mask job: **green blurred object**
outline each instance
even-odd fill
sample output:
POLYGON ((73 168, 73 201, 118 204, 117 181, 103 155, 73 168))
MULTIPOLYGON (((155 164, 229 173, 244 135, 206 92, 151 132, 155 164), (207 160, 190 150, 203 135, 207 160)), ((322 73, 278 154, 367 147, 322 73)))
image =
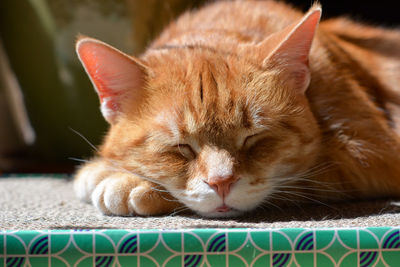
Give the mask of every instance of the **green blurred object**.
MULTIPOLYGON (((87 158, 94 153, 90 145, 71 129, 80 133, 92 143, 98 145, 107 128, 106 124, 99 111, 97 97, 87 76, 75 55, 74 44, 77 35, 81 34, 96 38, 108 43, 127 53, 138 55, 164 25, 184 10, 198 5, 201 1, 172 0, 168 1, 156 0, 143 1, 127 0, 24 0, 1 0, 0 5, 0 37, 11 69, 15 75, 22 93, 28 116, 35 138, 33 143, 25 142, 23 156, 46 164, 55 162, 73 164, 68 158, 87 158)), ((17 88, 8 88, 8 90, 17 90, 17 88)))

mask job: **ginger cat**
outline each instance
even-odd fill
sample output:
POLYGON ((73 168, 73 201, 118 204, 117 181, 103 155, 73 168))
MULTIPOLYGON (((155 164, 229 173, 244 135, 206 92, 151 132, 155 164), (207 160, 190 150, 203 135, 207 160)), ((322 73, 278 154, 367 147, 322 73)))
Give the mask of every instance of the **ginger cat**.
POLYGON ((104 43, 90 38, 81 37, 76 44, 77 53, 100 98, 102 114, 110 124, 110 129, 96 157, 82 166, 76 175, 74 186, 79 197, 92 203, 105 214, 122 215, 153 215, 170 213, 186 207, 203 216, 212 217, 236 216, 262 205, 285 205, 291 202, 310 201, 326 202, 346 199, 391 196, 400 196, 400 31, 365 26, 342 18, 320 22, 321 8, 315 4, 305 15, 285 4, 272 1, 220 1, 183 15, 162 33, 139 58, 131 57, 104 43))

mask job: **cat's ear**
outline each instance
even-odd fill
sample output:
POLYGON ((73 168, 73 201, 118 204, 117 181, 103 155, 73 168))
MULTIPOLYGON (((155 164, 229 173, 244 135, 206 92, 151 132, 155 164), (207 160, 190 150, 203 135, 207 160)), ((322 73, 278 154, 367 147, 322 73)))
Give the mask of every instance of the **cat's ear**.
POLYGON ((76 49, 78 56, 88 75, 99 97, 101 105, 101 111, 104 117, 110 124, 114 124, 117 120, 118 116, 121 111, 121 103, 128 97, 138 104, 143 96, 143 87, 146 67, 137 59, 133 58, 110 46, 100 41, 90 38, 84 37, 79 39, 76 44, 76 49))
POLYGON ((310 73, 308 65, 308 60, 310 51, 314 36, 320 20, 321 14, 321 9, 319 5, 316 5, 298 22, 291 25, 285 29, 271 36, 271 37, 259 44, 259 49, 263 49, 268 52, 267 56, 263 59, 263 66, 274 68, 278 68, 282 76, 282 79, 292 88, 303 94, 309 86, 310 78, 310 73))

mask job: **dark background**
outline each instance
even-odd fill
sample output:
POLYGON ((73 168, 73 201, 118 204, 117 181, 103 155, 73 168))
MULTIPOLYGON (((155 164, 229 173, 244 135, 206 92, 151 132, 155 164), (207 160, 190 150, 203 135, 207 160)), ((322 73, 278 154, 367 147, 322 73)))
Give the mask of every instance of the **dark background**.
MULTIPOLYGON (((393 27, 400 25, 400 19, 399 2, 395 1, 355 1, 349 0, 345 1, 341 0, 322 0, 318 2, 322 5, 323 14, 323 18, 335 17, 345 15, 350 17, 356 20, 375 25, 379 25, 393 27)), ((315 1, 294 0, 284 1, 290 3, 291 3, 295 6, 300 8, 305 12, 315 1)))

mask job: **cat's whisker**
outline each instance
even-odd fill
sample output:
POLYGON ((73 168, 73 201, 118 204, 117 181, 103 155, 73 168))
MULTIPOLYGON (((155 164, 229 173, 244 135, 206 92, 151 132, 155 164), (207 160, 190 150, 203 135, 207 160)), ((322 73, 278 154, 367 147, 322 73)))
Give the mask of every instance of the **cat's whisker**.
POLYGON ((175 209, 174 210, 170 215, 170 216, 174 216, 178 215, 178 214, 191 209, 187 208, 189 207, 183 206, 181 207, 179 207, 175 209))
POLYGON ((320 181, 313 178, 315 177, 310 178, 302 177, 297 177, 297 180, 293 180, 296 182, 306 182, 312 184, 318 185, 322 187, 322 186, 327 187, 336 188, 333 186, 342 185, 342 183, 336 182, 324 181, 320 181))
POLYGON ((318 192, 335 193, 336 195, 340 194, 344 198, 349 198, 348 194, 349 192, 350 191, 346 191, 343 187, 344 183, 342 183, 336 182, 338 183, 324 181, 320 181, 312 179, 300 178, 294 178, 293 180, 277 183, 274 185, 278 188, 281 188, 303 190, 313 191, 318 192), (295 185, 299 183, 299 182, 303 182, 308 184, 308 186, 302 185, 295 185), (294 182, 291 185, 290 182, 294 182))
MULTIPOLYGON (((168 198, 165 196, 163 195, 165 194, 160 194, 160 197, 165 200, 169 202, 175 202, 180 203, 180 201, 176 199, 172 198, 168 198)), ((152 190, 162 192, 169 193, 169 191, 164 191, 166 190, 161 191, 155 188, 152 188, 152 190)))
MULTIPOLYGON (((287 201, 291 203, 296 206, 296 207, 301 208, 301 206, 299 202, 295 200, 282 196, 276 195, 276 192, 272 194, 267 198, 279 200, 284 202, 287 201)), ((281 210, 283 210, 282 207, 281 210)))
POLYGON ((304 186, 304 183, 307 183, 310 186, 314 186, 311 188, 331 188, 332 190, 336 190, 335 189, 334 185, 341 185, 341 183, 334 183, 326 181, 321 181, 309 178, 303 177, 298 177, 294 176, 292 177, 278 178, 276 177, 272 179, 271 180, 274 186, 291 185, 300 184, 298 183, 303 183, 301 186, 304 186))
POLYGON ((295 176, 300 177, 307 177, 316 176, 322 174, 331 170, 336 164, 331 162, 329 163, 324 163, 316 165, 302 172, 296 174, 298 175, 295 176))
POLYGON ((264 205, 272 206, 282 211, 284 210, 279 206, 275 204, 274 204, 266 199, 261 203, 260 207, 264 208, 266 206, 264 205))
POLYGON ((312 187, 298 186, 292 185, 294 186, 288 185, 281 185, 277 187, 280 189, 287 189, 304 190, 318 190, 320 192, 332 192, 336 193, 337 191, 338 190, 330 189, 324 189, 312 187))
POLYGON ((309 201, 317 203, 323 205, 332 209, 336 209, 336 208, 325 203, 317 199, 307 196, 303 193, 296 192, 290 191, 285 191, 281 190, 276 193, 283 194, 287 194, 302 198, 309 200, 309 201))
MULTIPOLYGON (((268 202, 267 204, 266 202, 264 206, 262 202, 261 205, 260 205, 256 208, 259 208, 263 210, 265 212, 266 212, 270 211, 271 207, 272 206, 268 206, 268 202)), ((275 207, 278 208, 280 207, 275 207)))
MULTIPOLYGON (((304 210, 304 208, 300 202, 289 198, 281 198, 274 196, 273 199, 278 200, 284 203, 285 207, 287 207, 296 208, 300 210, 304 210)), ((286 210, 282 208, 281 211, 285 211, 286 210)))
POLYGON ((181 202, 175 199, 171 199, 164 197, 166 196, 160 195, 162 199, 167 200, 165 201, 172 202, 181 203, 181 202))
POLYGON ((301 175, 299 175, 296 177, 303 178, 314 178, 318 176, 320 176, 327 173, 331 171, 333 169, 327 168, 325 169, 321 169, 317 171, 312 172, 301 175))
POLYGON ((89 160, 80 159, 78 158, 70 157, 67 159, 79 162, 83 162, 84 163, 89 162, 89 160))
MULTIPOLYGON (((289 177, 288 179, 282 178, 284 179, 278 179, 273 185, 277 190, 282 189, 286 189, 301 190, 312 191, 306 193, 310 194, 313 190, 315 193, 319 192, 334 193, 335 196, 340 195, 344 198, 348 198, 350 197, 343 188, 343 183, 336 183, 332 182, 320 181, 312 179, 307 178, 289 177), (299 182, 307 183, 307 186, 303 184, 299 185, 299 182), (337 186, 341 186, 339 190, 337 186)), ((332 194, 331 198, 333 199, 335 198, 332 194)), ((329 196, 325 196, 325 198, 329 198, 329 196)))
POLYGON ((332 186, 337 185, 342 185, 342 183, 337 182, 323 181, 317 180, 313 177, 308 177, 304 175, 302 176, 295 176, 277 177, 273 177, 272 176, 271 181, 273 181, 275 185, 279 185, 292 183, 304 182, 321 186, 322 187, 331 188, 335 188, 332 186))
POLYGON ((331 161, 327 162, 324 162, 317 164, 312 167, 309 168, 304 171, 305 173, 327 167, 329 168, 335 166, 337 166, 338 163, 331 161))
POLYGON ((173 193, 177 195, 181 195, 184 194, 185 190, 179 189, 174 189, 168 190, 166 189, 165 188, 165 187, 160 184, 158 184, 158 185, 165 189, 163 189, 160 189, 160 187, 154 188, 156 187, 152 187, 154 190, 165 193, 173 193))
POLYGON ((98 150, 96 146, 87 139, 84 135, 73 129, 69 127, 70 130, 79 136, 88 144, 89 144, 89 146, 97 152, 98 152, 98 150))
POLYGON ((170 191, 162 189, 156 188, 157 187, 152 187, 152 190, 164 193, 169 193, 170 191))
MULTIPOLYGON (((281 178, 275 177, 272 181, 272 185, 276 191, 281 192, 296 194, 296 193, 292 191, 299 191, 303 190, 308 191, 307 194, 317 195, 318 192, 335 193, 330 197, 333 199, 337 198, 337 195, 340 194, 344 198, 349 198, 348 193, 347 195, 343 188, 339 189, 333 185, 343 185, 343 183, 334 183, 316 180, 303 177, 301 178, 294 176, 291 177, 287 177, 281 178), (309 186, 302 185, 298 185, 299 181, 300 182, 308 183, 309 186), (291 189, 294 190, 287 191, 291 189), (281 191, 285 189, 285 191, 281 191)), ((330 196, 325 196, 326 200, 330 196)))

